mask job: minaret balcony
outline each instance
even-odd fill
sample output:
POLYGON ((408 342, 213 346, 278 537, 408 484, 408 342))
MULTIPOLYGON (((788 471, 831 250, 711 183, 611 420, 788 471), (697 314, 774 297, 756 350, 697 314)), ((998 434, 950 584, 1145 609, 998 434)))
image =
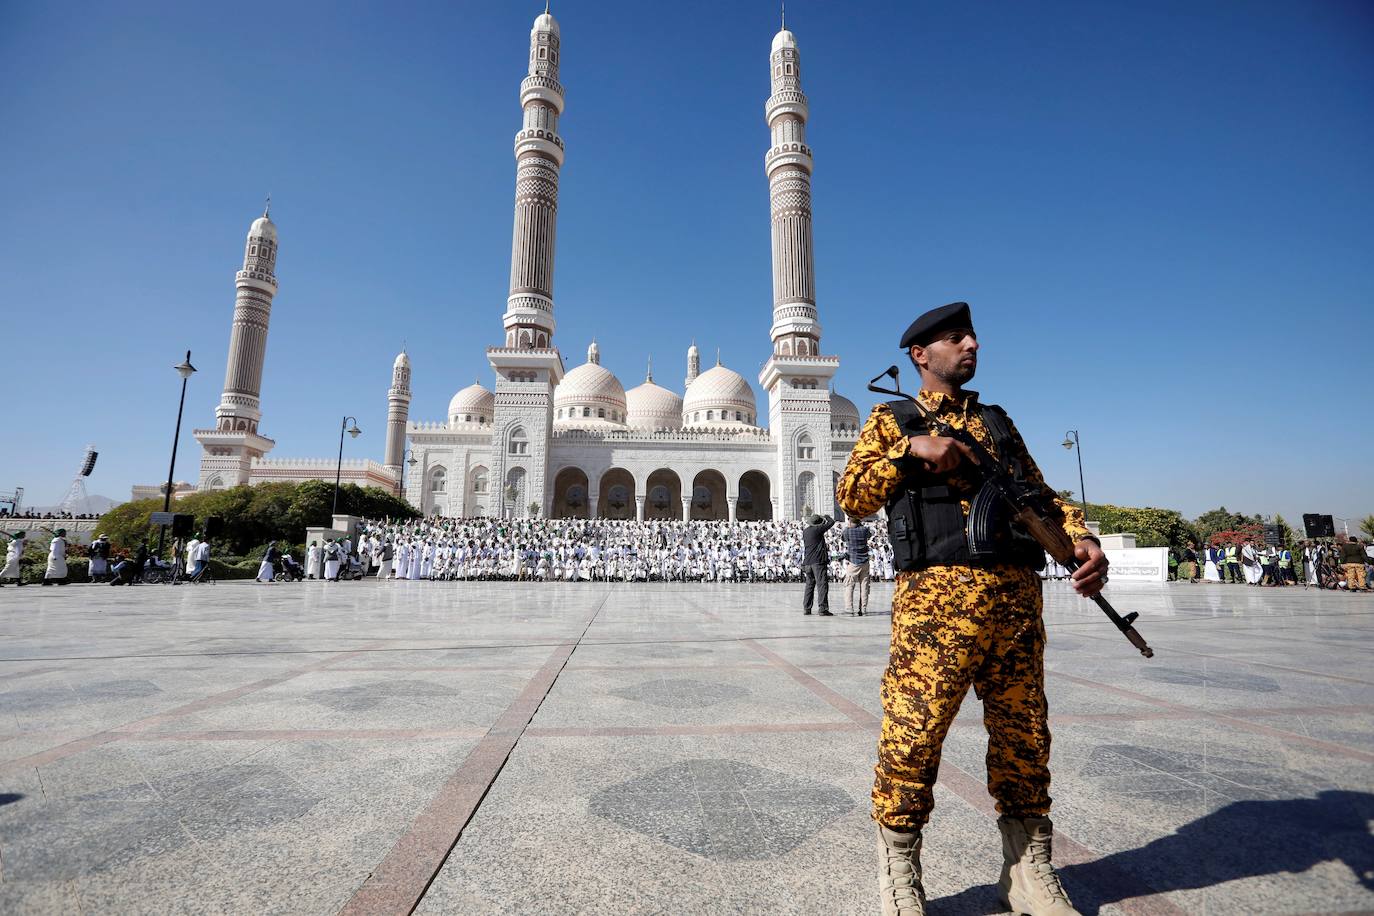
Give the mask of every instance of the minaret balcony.
POLYGON ((522 108, 527 106, 531 101, 542 101, 553 107, 557 114, 562 115, 565 106, 564 89, 558 80, 538 75, 532 75, 527 77, 522 81, 520 91, 520 101, 522 108))
POLYGON ((535 131, 531 130, 518 132, 515 139, 514 155, 518 159, 532 152, 552 161, 560 168, 564 161, 563 139, 555 133, 542 130, 535 131))
POLYGON ((795 115, 803 121, 807 120, 809 116, 809 105, 806 95, 799 90, 785 89, 771 95, 765 103, 765 120, 770 126, 778 116, 786 114, 795 115))
POLYGON ((277 291, 278 285, 276 277, 269 272, 258 270, 241 270, 236 273, 236 283, 244 283, 257 286, 273 293, 277 291))
POLYGON ((790 143, 774 147, 765 154, 765 167, 766 173, 770 174, 775 170, 784 166, 799 166, 810 174, 814 169, 814 163, 809 145, 798 143, 790 143))

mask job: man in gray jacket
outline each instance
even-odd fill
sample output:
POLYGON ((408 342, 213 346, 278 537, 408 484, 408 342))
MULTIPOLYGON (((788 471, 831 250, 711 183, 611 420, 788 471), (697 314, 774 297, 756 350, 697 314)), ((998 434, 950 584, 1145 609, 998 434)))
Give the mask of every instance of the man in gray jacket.
POLYGON ((828 608, 828 577, 829 557, 828 548, 825 542, 825 533, 835 524, 835 520, 827 516, 813 515, 808 518, 808 525, 803 531, 803 547, 802 570, 804 584, 803 608, 805 616, 812 614, 813 596, 819 616, 833 616, 828 608))

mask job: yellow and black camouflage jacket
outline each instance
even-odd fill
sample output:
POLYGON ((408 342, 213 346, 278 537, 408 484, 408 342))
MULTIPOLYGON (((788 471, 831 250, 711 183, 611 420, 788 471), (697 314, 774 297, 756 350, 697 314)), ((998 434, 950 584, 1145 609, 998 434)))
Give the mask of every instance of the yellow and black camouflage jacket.
MULTIPOLYGON (((888 405, 881 404, 874 407, 852 451, 836 492, 837 501, 847 514, 860 518, 871 516, 886 505, 903 479, 902 461, 908 456, 909 442, 888 405)), ((1048 489, 1043 477, 1010 419, 1013 455, 998 455, 994 439, 983 421, 975 392, 964 392, 961 399, 923 389, 917 395, 922 406, 952 427, 966 430, 997 457, 1015 459, 1022 465, 1026 484, 1042 489, 1051 503, 1053 516, 1074 542, 1089 535, 1080 509, 1065 502, 1048 489)), ((981 477, 964 462, 937 481, 959 495, 965 519, 981 484, 981 477)))

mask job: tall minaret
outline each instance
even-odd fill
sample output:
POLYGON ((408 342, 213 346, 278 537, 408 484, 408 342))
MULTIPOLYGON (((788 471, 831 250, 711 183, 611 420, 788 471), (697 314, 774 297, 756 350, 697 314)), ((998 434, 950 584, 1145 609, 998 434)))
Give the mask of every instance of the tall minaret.
POLYGON ((795 35, 784 27, 774 36, 770 50, 771 92, 765 106, 765 119, 771 133, 771 145, 764 159, 770 190, 773 284, 772 355, 758 377, 769 396, 769 427, 778 445, 778 506, 781 519, 796 519, 809 506, 821 513, 834 511, 834 474, 831 438, 829 383, 838 367, 838 358, 819 356, 821 331, 816 303, 812 233, 811 182, 814 161, 804 135, 810 108, 800 82, 800 57, 795 35))
POLYGON ((564 142, 557 132, 558 119, 565 107, 563 88, 559 81, 560 30, 556 20, 547 12, 537 17, 531 32, 528 75, 521 84, 520 99, 524 114, 523 125, 515 137, 516 187, 510 289, 503 321, 507 347, 550 347, 555 326, 552 299, 559 171, 564 161, 564 142))
POLYGON ((236 296, 223 392, 217 409, 215 430, 195 430, 196 437, 203 447, 200 488, 209 489, 247 483, 253 459, 262 457, 276 443, 258 434, 261 386, 272 302, 278 288, 275 270, 278 248, 277 230, 270 219, 270 197, 264 214, 252 223, 247 237, 242 268, 236 274, 236 296))
POLYGON ((556 214, 560 172, 564 159, 563 139, 557 134, 557 122, 564 109, 564 90, 558 79, 561 49, 559 24, 546 10, 535 19, 530 35, 528 74, 519 87, 524 123, 515 138, 516 177, 514 221, 509 295, 503 319, 504 346, 488 349, 488 360, 496 375, 491 468, 493 491, 501 493, 501 513, 524 517, 534 511, 545 514, 550 510, 551 487, 544 485, 549 471, 549 440, 552 433, 553 391, 564 375, 561 355, 554 346, 553 283, 556 214))
POLYGON ((398 492, 404 470, 403 466, 409 405, 411 398, 411 363, 404 349, 394 360, 392 382, 388 394, 388 413, 384 465, 396 476, 398 492))
POLYGON ((809 114, 808 100, 801 89, 799 50, 793 33, 783 28, 773 39, 771 53, 772 93, 766 103, 766 121, 771 132, 771 147, 765 157, 765 170, 769 180, 772 233, 773 294, 773 321, 771 333, 775 355, 819 355, 820 327, 817 314, 814 272, 811 195, 812 155, 805 138, 805 124, 809 114))

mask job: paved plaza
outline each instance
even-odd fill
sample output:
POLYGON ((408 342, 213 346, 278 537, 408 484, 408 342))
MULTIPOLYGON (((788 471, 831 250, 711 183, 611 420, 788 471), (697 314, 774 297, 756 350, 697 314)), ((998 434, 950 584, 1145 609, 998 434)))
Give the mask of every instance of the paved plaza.
MULTIPOLYGON (((564 914, 876 913, 868 798, 890 617, 801 617, 793 586, 371 582, 261 586, 5 588, 0 602, 0 913, 564 914)), ((1119 609, 1136 610, 1157 657, 1142 660, 1091 605, 1052 583, 1046 586, 1058 856, 1068 888, 1084 913, 1288 913, 1374 911, 1374 679, 1369 662, 1374 600, 1343 594, 1189 585, 1110 587, 1119 609)), ((932 914, 995 914, 1000 845, 984 783, 980 704, 971 694, 947 743, 924 857, 932 914)), ((873 605, 885 610, 892 589, 877 590, 873 605)))

